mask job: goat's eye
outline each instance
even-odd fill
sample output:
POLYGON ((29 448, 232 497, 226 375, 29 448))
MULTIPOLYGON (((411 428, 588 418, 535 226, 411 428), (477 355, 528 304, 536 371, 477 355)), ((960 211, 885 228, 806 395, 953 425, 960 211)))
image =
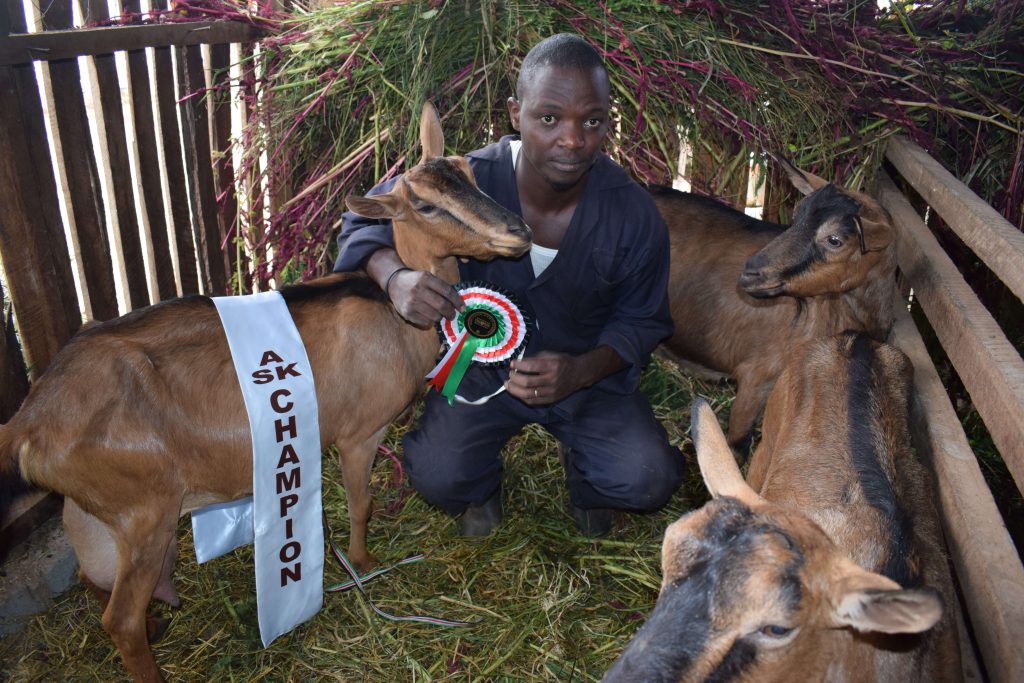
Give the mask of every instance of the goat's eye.
POLYGON ((424 214, 428 214, 434 212, 437 208, 433 205, 427 204, 423 204, 416 208, 417 211, 424 214))
POLYGON ((843 242, 841 238, 834 234, 829 236, 825 239, 829 245, 833 247, 837 247, 842 246, 843 242))
POLYGON ((774 638, 781 638, 790 634, 795 629, 778 625, 765 625, 760 630, 760 634, 774 638))

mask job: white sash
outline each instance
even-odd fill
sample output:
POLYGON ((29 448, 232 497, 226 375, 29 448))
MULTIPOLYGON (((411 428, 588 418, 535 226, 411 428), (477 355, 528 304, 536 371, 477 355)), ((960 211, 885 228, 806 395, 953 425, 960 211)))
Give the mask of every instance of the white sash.
POLYGON ((192 517, 197 559, 201 563, 255 539, 255 568, 259 627, 264 648, 276 638, 316 614, 322 605, 324 548, 321 491, 321 454, 317 404, 311 368, 301 339, 281 295, 277 291, 247 296, 217 297, 213 299, 225 330, 247 409, 253 444, 253 498, 196 510, 192 517))

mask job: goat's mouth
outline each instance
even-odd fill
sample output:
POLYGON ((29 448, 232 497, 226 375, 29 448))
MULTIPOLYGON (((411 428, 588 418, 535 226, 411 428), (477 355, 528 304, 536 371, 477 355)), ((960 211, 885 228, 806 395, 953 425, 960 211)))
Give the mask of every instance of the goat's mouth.
POLYGON ((530 250, 531 242, 529 239, 493 239, 488 242, 488 248, 493 250, 498 255, 508 257, 518 257, 530 250))
POLYGON ((742 273, 739 279, 739 286, 750 296, 761 299, 775 297, 785 292, 786 284, 777 280, 768 280, 763 274, 757 273, 742 273))

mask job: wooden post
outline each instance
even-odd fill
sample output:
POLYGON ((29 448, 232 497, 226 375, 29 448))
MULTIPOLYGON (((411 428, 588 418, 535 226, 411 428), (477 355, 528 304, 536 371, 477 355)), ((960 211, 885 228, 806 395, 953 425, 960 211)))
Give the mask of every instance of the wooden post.
POLYGON ((221 248, 222 237, 219 229, 212 167, 211 150, 210 122, 205 92, 206 83, 200 46, 189 46, 177 50, 179 96, 183 129, 183 143, 186 150, 186 177, 192 191, 195 239, 200 259, 200 270, 208 294, 219 295, 226 294, 228 265, 224 252, 221 248))
MULTIPOLYGON (((111 253, 114 262, 122 261, 124 275, 124 297, 130 310, 146 306, 150 303, 149 288, 142 251, 139 226, 132 187, 134 183, 130 165, 120 87, 114 53, 94 55, 97 96, 94 103, 100 123, 101 154, 109 164, 109 200, 113 218, 117 254, 111 253)), ((101 20, 109 17, 105 0, 88 0, 88 10, 93 18, 101 20)))
MULTIPOLYGON (((0 67, 0 141, 0 205, 4 207, 0 240, 0 254, 7 277, 10 296, 15 306, 21 335, 32 374, 37 375, 48 366, 53 357, 80 324, 81 319, 62 222, 58 209, 57 192, 47 147, 39 142, 46 139, 38 85, 33 66, 0 67)), ((13 30, 25 30, 25 22, 20 3, 0 5, 1 24, 9 26, 13 30)))
MULTIPOLYGON (((160 163, 148 63, 144 48, 126 52, 131 93, 132 111, 135 127, 139 160, 139 173, 152 250, 157 293, 160 300, 172 298, 177 294, 172 258, 170 252, 167 221, 160 174, 160 163)), ((140 13, 140 0, 122 0, 124 9, 133 13, 140 13)))
MULTIPOLYGON (((215 188, 221 198, 218 202, 219 233, 225 241, 224 249, 228 264, 229 276, 237 269, 235 241, 237 235, 238 205, 234 192, 235 172, 232 151, 231 131, 232 115, 232 105, 231 80, 229 71, 231 46, 227 44, 219 44, 210 46, 210 57, 212 76, 212 88, 213 122, 211 144, 218 161, 214 164, 215 188)), ((243 259, 243 269, 247 268, 243 259)))

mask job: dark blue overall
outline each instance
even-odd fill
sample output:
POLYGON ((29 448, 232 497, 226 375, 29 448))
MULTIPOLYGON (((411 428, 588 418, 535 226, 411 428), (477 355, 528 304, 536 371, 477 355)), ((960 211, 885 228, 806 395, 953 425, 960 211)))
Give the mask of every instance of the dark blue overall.
MULTIPOLYGON (((450 405, 434 391, 428 395, 419 424, 403 441, 405 462, 413 485, 428 501, 455 515, 469 504, 483 502, 498 490, 502 473, 501 448, 527 423, 539 423, 574 453, 568 479, 572 502, 581 509, 608 508, 647 511, 663 506, 680 482, 684 462, 638 389, 640 374, 655 346, 672 332, 666 289, 669 272, 669 246, 666 228, 648 194, 603 153, 594 165, 557 256, 540 277, 535 277, 529 255, 516 259, 459 263, 462 280, 484 281, 512 293, 536 323, 525 355, 545 349, 577 355, 603 345, 613 348, 625 361, 628 367, 549 406, 531 407, 504 392, 482 406, 450 405)), ((479 187, 501 205, 521 215, 508 137, 468 155, 479 187)), ((335 271, 359 270, 373 251, 393 244, 390 225, 346 213, 338 240, 340 249, 335 271)), ((507 369, 473 365, 466 374, 458 393, 471 400, 497 390, 507 378, 507 369)), ((371 190, 371 194, 389 191, 394 179, 371 190)))

